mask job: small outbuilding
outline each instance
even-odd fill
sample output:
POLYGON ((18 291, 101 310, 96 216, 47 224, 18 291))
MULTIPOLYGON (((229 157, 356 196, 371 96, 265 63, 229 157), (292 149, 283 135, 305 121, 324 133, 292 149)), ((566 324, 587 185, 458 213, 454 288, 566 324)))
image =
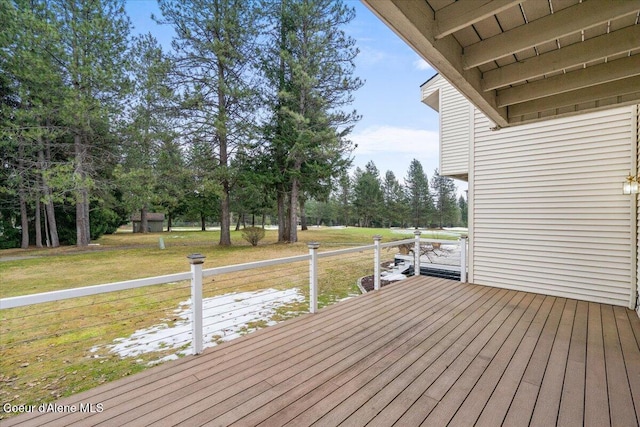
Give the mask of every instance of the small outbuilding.
MULTIPOLYGON (((147 213, 147 232, 162 232, 165 217, 164 213, 153 213, 149 212, 151 213, 147 213)), ((140 232, 141 222, 141 216, 140 211, 132 215, 131 220, 133 224, 133 232, 135 233, 140 232)))

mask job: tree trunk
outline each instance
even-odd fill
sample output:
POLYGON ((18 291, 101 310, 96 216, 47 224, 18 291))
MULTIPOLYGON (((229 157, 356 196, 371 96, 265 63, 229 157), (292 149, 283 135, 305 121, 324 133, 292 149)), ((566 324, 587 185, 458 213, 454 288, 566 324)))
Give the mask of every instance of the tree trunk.
POLYGON ((238 217, 236 223, 235 231, 239 231, 240 230, 241 216, 242 215, 238 215, 238 217))
POLYGON ((43 206, 44 224, 45 240, 47 248, 51 247, 50 236, 48 225, 48 222, 46 208, 46 203, 45 206, 43 206))
POLYGON ((231 245, 230 230, 230 206, 229 183, 225 182, 223 186, 223 194, 221 200, 221 226, 220 239, 219 244, 222 246, 227 246, 231 245))
POLYGON ((89 204, 89 198, 86 180, 86 172, 84 169, 84 164, 86 157, 86 148, 83 143, 81 135, 77 134, 74 136, 75 168, 74 173, 79 181, 76 185, 76 230, 77 240, 76 245, 80 247, 88 246, 90 242, 89 204))
POLYGON ((143 233, 144 234, 148 233, 149 229, 148 222, 147 207, 143 206, 140 211, 140 226, 139 233, 143 233))
POLYGON ((171 232, 172 226, 172 213, 170 212, 168 212, 167 218, 168 216, 167 225, 167 232, 171 232))
POLYGON ((297 234, 297 223, 298 221, 297 210, 299 195, 299 178, 296 176, 292 179, 291 192, 289 203, 290 210, 289 215, 290 220, 289 221, 290 226, 289 235, 289 242, 294 243, 298 241, 297 234))
POLYGON ((285 193, 279 190, 277 196, 278 223, 278 242, 287 242, 288 237, 286 216, 286 212, 285 193))
POLYGON ((218 58, 217 71, 217 83, 218 111, 216 127, 216 132, 218 137, 219 149, 219 165, 223 169, 224 177, 222 181, 223 193, 221 199, 221 227, 219 244, 222 246, 231 246, 230 227, 230 184, 229 180, 226 176, 228 164, 228 142, 226 126, 228 121, 226 113, 226 108, 227 102, 225 94, 226 90, 225 83, 225 64, 218 58))
MULTIPOLYGON (((307 221, 305 210, 305 198, 300 198, 299 204, 300 206, 300 215, 301 231, 304 231, 308 230, 307 221)), ((319 223, 320 219, 318 219, 319 223)))
MULTIPOLYGON (((50 246, 55 248, 60 246, 55 215, 55 210, 53 202, 53 196, 52 191, 43 174, 42 179, 42 191, 45 196, 45 213, 46 221, 48 226, 47 239, 50 239, 50 246)), ((50 159, 51 155, 50 150, 50 142, 47 140, 46 145, 47 150, 46 163, 44 154, 41 149, 38 154, 40 165, 40 170, 43 171, 47 170, 50 163, 50 159)))
POLYGON ((41 207, 39 194, 37 191, 36 195, 35 206, 35 218, 34 222, 35 234, 35 243, 37 248, 43 248, 42 239, 42 235, 41 212, 41 207))
POLYGON ((204 213, 201 213, 201 231, 206 231, 206 221, 204 213))
POLYGON ((29 225, 27 208, 27 204, 25 194, 23 189, 20 189, 19 194, 20 208, 21 224, 22 234, 21 249, 28 249, 29 245, 29 225))
POLYGON ((22 235, 21 246, 22 249, 28 249, 29 245, 29 225, 26 194, 25 187, 26 171, 24 165, 24 161, 25 155, 24 150, 24 146, 21 142, 18 147, 18 174, 22 179, 18 182, 19 187, 18 192, 19 196, 19 200, 21 223, 21 231, 22 235))

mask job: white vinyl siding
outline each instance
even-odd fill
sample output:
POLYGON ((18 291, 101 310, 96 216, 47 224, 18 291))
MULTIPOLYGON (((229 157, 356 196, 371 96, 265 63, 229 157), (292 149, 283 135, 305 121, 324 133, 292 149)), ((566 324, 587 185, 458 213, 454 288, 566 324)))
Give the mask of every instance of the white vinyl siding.
POLYGON ((472 262, 474 283, 483 284, 605 303, 628 306, 632 277, 632 247, 637 244, 632 237, 632 221, 630 198, 620 193, 622 182, 630 170, 635 153, 632 143, 632 107, 624 107, 605 111, 492 131, 492 124, 479 112, 475 113, 474 141, 472 262))
MULTIPOLYGON (((469 154, 471 131, 471 104, 441 76, 437 76, 422 87, 421 93, 423 101, 438 91, 439 99, 437 103, 437 110, 440 114, 440 152, 439 171, 440 175, 458 178, 466 180, 469 170, 469 154)), ((428 103, 432 108, 436 107, 433 101, 428 103)))
POLYGON ((469 170, 470 120, 470 103, 456 90, 448 84, 441 89, 440 108, 440 118, 441 122, 440 129, 440 174, 444 176, 458 177, 467 175, 469 170))
MULTIPOLYGON (((636 304, 636 311, 640 316, 640 302, 638 299, 640 292, 640 239, 637 238, 640 236, 640 209, 637 208, 640 206, 640 192, 636 197, 636 239, 637 243, 636 250, 636 287, 633 291, 636 296, 634 303, 636 304)), ((636 142, 636 166, 635 170, 637 171, 640 164, 640 105, 635 105, 635 125, 634 129, 636 142)))

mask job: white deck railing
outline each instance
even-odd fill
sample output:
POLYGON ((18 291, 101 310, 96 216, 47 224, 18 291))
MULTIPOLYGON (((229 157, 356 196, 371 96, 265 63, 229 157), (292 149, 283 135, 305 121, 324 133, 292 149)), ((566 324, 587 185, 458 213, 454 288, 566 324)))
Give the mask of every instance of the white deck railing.
POLYGON ((415 274, 420 274, 420 248, 422 243, 448 245, 459 245, 461 257, 460 268, 460 280, 466 283, 466 236, 458 240, 420 239, 420 232, 416 231, 413 238, 383 243, 380 236, 374 236, 374 244, 325 252, 318 252, 320 245, 316 243, 308 243, 309 254, 212 268, 203 270, 205 256, 198 254, 188 256, 192 271, 187 272, 78 288, 55 291, 0 299, 0 310, 33 305, 38 304, 150 286, 177 282, 191 279, 192 327, 192 346, 194 355, 203 352, 203 305, 202 286, 203 278, 207 277, 305 261, 309 261, 309 311, 314 314, 318 308, 318 259, 338 256, 370 250, 374 252, 373 262, 374 290, 380 290, 381 268, 380 270, 381 249, 413 244, 413 264, 415 274))

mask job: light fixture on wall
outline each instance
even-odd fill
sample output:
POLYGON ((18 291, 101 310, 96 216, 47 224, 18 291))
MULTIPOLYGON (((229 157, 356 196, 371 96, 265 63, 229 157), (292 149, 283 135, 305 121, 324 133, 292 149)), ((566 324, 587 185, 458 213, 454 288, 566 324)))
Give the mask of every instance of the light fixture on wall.
POLYGON ((634 176, 629 173, 629 174, 624 183, 623 184, 623 194, 637 194, 639 191, 638 177, 634 176))

